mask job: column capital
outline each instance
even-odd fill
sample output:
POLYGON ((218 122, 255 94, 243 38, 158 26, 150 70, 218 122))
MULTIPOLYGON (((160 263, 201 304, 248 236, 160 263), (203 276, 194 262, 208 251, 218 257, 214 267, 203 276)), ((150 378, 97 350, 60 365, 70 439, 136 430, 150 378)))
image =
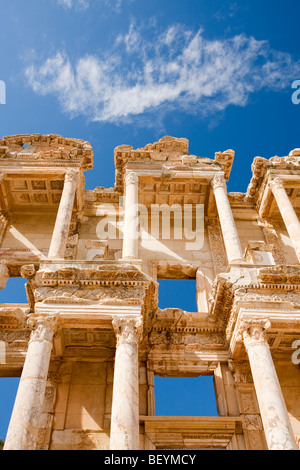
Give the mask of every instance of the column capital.
POLYGON ((36 270, 34 264, 22 265, 20 269, 21 278, 22 277, 28 279, 32 279, 36 273, 36 270))
POLYGON ((127 171, 125 178, 125 183, 126 185, 131 184, 138 184, 139 180, 139 178, 137 174, 132 171, 128 172, 127 171))
POLYGON ((226 184, 224 176, 220 174, 216 174, 212 179, 211 181, 211 185, 213 189, 214 190, 220 187, 223 188, 227 187, 226 186, 226 184))
POLYGON ((284 182, 282 178, 278 177, 276 177, 268 183, 269 187, 271 188, 272 192, 277 189, 284 189, 284 182))
POLYGON ((57 332, 59 328, 58 318, 58 314, 50 315, 43 315, 37 316, 34 314, 29 317, 27 321, 27 325, 32 331, 30 339, 30 342, 38 341, 39 342, 44 341, 48 341, 52 343, 53 337, 57 332))
POLYGON ((115 333, 117 341, 117 346, 122 343, 137 343, 141 340, 142 332, 142 317, 137 317, 117 316, 117 315, 113 317, 112 323, 115 333))
POLYGON ((238 329, 238 335, 240 339, 243 339, 246 349, 256 344, 260 344, 267 343, 266 332, 271 326, 271 324, 269 320, 265 318, 260 319, 246 319, 242 321, 238 329))
POLYGON ((76 182, 78 175, 78 171, 71 169, 65 173, 65 182, 76 182))

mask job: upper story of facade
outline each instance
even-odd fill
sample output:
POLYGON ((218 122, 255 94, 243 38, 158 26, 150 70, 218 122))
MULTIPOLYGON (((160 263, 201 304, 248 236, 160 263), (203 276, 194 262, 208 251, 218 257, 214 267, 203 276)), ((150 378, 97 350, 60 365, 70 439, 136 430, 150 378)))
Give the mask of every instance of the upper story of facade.
MULTIPOLYGON (((167 342, 156 332, 167 331, 172 325, 172 332, 191 350, 190 340, 197 351, 204 340, 209 343, 210 356, 214 361, 218 350, 218 360, 244 356, 239 333, 239 324, 252 310, 255 302, 255 315, 265 315, 269 310, 273 328, 269 334, 270 344, 286 348, 285 335, 299 336, 300 286, 300 224, 298 219, 300 204, 300 149, 293 149, 288 156, 254 159, 252 167, 253 174, 246 193, 226 192, 234 157, 234 150, 219 151, 211 158, 189 155, 188 141, 183 138, 163 137, 160 141, 136 150, 126 144, 116 147, 114 154, 116 174, 114 188, 97 187, 93 190, 86 190, 84 172, 93 168, 93 151, 90 144, 82 140, 65 138, 55 135, 19 135, 3 138, 0 142, 0 287, 4 287, 8 277, 22 276, 28 279, 27 288, 28 306, 14 307, 2 305, 0 315, 3 329, 23 328, 28 312, 45 315, 58 311, 64 333, 62 341, 55 346, 55 353, 58 357, 66 346, 80 343, 70 336, 69 328, 96 327, 110 332, 109 340, 114 344, 111 322, 113 315, 125 313, 131 315, 142 314, 144 322, 141 355, 145 358, 151 349, 157 364, 157 372, 161 372, 161 344, 167 342), (157 282, 161 279, 196 279, 197 312, 184 312, 179 309, 160 310, 158 301, 159 291, 157 282)), ((203 358, 203 369, 206 374, 210 366, 203 358)), ((194 360, 191 355, 189 366, 193 371, 194 360)))
POLYGON ((226 183, 229 179, 234 157, 233 149, 215 153, 213 159, 189 154, 188 141, 183 138, 163 137, 160 141, 136 150, 126 144, 116 147, 114 154, 116 173, 114 188, 97 187, 93 190, 85 190, 84 171, 93 169, 93 151, 89 143, 76 139, 69 139, 54 135, 19 135, 3 138, 0 142, 0 172, 1 241, 0 260, 7 265, 12 276, 20 276, 20 266, 30 263, 38 268, 41 261, 58 259, 112 264, 132 260, 145 273, 154 278, 181 279, 195 278, 200 266, 210 284, 217 274, 228 271, 230 265, 266 266, 299 264, 298 214, 300 206, 300 149, 294 149, 286 156, 267 159, 256 156, 252 165, 253 175, 246 193, 227 193, 226 183), (65 207, 60 209, 64 219, 57 220, 59 205, 64 203, 65 207))

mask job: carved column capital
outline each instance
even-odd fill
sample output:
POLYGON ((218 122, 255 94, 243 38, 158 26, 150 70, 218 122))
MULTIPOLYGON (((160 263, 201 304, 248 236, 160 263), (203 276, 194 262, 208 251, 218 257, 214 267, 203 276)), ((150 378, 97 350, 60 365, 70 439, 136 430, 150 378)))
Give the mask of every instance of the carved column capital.
POLYGON ((52 343, 53 337, 57 332, 59 328, 58 315, 39 316, 31 315, 27 321, 27 325, 32 331, 30 339, 30 342, 38 341, 39 342, 43 341, 47 341, 52 343))
POLYGON ((268 183, 270 188, 271 188, 272 192, 276 191, 278 189, 284 189, 284 182, 282 178, 278 177, 276 177, 268 183))
POLYGON ((139 180, 139 178, 137 174, 131 171, 129 173, 128 171, 125 177, 125 183, 126 185, 131 184, 138 184, 139 180))
POLYGON ((112 321, 112 323, 115 333, 117 341, 117 346, 122 343, 137 343, 141 340, 142 332, 142 317, 135 317, 119 316, 115 316, 112 321))
POLYGON ((246 349, 256 344, 260 344, 264 343, 267 344, 266 331, 270 328, 271 324, 269 320, 264 318, 265 319, 255 319, 243 320, 239 327, 238 336, 243 339, 246 349))
POLYGON ((225 188, 226 186, 225 180, 223 175, 215 175, 211 181, 211 185, 213 189, 214 190, 218 188, 225 188))
POLYGON ((36 272, 35 266, 32 264, 28 265, 25 265, 21 266, 20 271, 21 277, 28 279, 29 279, 33 278, 36 272))
POLYGON ((76 182, 78 176, 78 172, 75 170, 71 170, 73 169, 69 170, 65 173, 65 182, 71 182, 69 183, 76 182))

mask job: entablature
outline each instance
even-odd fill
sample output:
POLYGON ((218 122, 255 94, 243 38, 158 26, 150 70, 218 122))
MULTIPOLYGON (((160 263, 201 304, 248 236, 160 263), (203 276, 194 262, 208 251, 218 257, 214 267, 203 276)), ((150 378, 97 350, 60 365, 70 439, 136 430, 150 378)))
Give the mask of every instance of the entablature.
POLYGON ((224 152, 217 152, 214 159, 194 156, 188 153, 188 140, 183 138, 177 138, 166 136, 159 141, 153 144, 148 144, 145 148, 134 150, 132 146, 122 145, 116 148, 114 154, 116 170, 116 175, 115 190, 122 192, 124 187, 124 181, 127 170, 133 170, 141 175, 144 173, 150 173, 151 175, 169 177, 174 174, 188 179, 192 173, 193 177, 199 173, 215 171, 223 171, 226 180, 228 180, 234 157, 234 150, 228 150, 224 152))

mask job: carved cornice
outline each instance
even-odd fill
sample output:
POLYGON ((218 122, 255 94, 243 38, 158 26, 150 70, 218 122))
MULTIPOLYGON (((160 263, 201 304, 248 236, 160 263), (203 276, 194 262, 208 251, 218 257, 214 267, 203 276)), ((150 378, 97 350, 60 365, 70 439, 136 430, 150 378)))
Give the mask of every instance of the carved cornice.
POLYGON ((148 167, 150 163, 152 169, 156 169, 164 174, 169 174, 171 168, 179 171, 194 168, 212 169, 217 171, 221 168, 224 172, 225 180, 228 180, 234 157, 234 151, 229 149, 223 152, 216 152, 214 159, 206 158, 188 154, 188 147, 189 143, 187 139, 181 138, 177 138, 166 136, 153 144, 149 144, 142 148, 134 150, 132 146, 126 145, 117 146, 114 152, 114 156, 116 169, 115 191, 123 192, 125 175, 128 164, 134 163, 134 165, 139 165, 141 169, 145 168, 145 163, 148 167))
MULTIPOLYGON (((78 267, 79 263, 70 261, 70 265, 59 266, 59 264, 55 266, 51 265, 51 270, 41 268, 30 281, 31 286, 35 302, 41 302, 49 304, 83 304, 88 305, 92 304, 113 305, 131 305, 142 306, 142 311, 145 317, 153 314, 157 307, 157 292, 158 286, 156 282, 133 265, 127 264, 119 265, 121 264, 94 264, 88 267, 78 267)), ((89 264, 85 262, 85 266, 89 264)))
POLYGON ((258 279, 261 284, 280 285, 282 286, 282 289, 284 289, 286 285, 300 285, 300 267, 296 266, 282 265, 278 265, 280 266, 275 266, 262 268, 258 269, 258 279))
POLYGON ((215 155, 215 160, 222 168, 224 172, 224 177, 226 181, 230 178, 229 177, 233 162, 235 154, 234 150, 229 149, 223 152, 216 152, 215 155))
POLYGON ((238 316, 240 305, 244 308, 251 308, 255 302, 255 308, 261 309, 266 302, 270 305, 271 302, 278 310, 292 311, 300 306, 299 300, 300 284, 300 268, 293 266, 274 266, 269 268, 253 269, 233 269, 228 274, 219 274, 213 284, 209 302, 209 319, 217 324, 218 331, 225 331, 226 342, 230 343, 235 327, 238 316), (290 292, 292 288, 295 292, 290 292))
MULTIPOLYGON (((188 333, 193 334, 197 334, 201 333, 209 335, 214 335, 217 331, 216 324, 208 321, 206 316, 198 314, 200 312, 189 312, 174 308, 159 309, 159 307, 151 321, 151 332, 157 333, 161 333, 163 332, 167 334, 174 333, 184 334, 188 333)), ((220 342, 220 337, 215 337, 212 341, 220 342)), ((210 338, 207 338, 207 342, 209 342, 210 338)))
POLYGON ((260 157, 254 157, 253 163, 251 167, 253 175, 247 190, 247 197, 251 200, 259 201, 263 195, 261 193, 265 184, 265 178, 269 170, 277 170, 282 173, 282 171, 291 170, 300 170, 300 154, 299 149, 295 149, 290 152, 288 156, 278 157, 280 156, 275 156, 269 159, 264 158, 260 157))
POLYGON ((8 305, 0 308, 0 330, 10 330, 19 329, 25 327, 26 321, 26 316, 29 312, 29 309, 17 307, 18 306, 10 306, 8 305))
POLYGON ((37 273, 36 281, 37 285, 45 287, 68 286, 94 287, 99 286, 114 287, 119 286, 134 287, 143 286, 145 282, 149 282, 148 278, 136 268, 130 266, 108 265, 96 266, 98 267, 84 268, 80 269, 72 266, 59 268, 53 271, 44 271, 42 270, 37 273))
POLYGON ((23 166, 73 166, 80 167, 83 171, 93 168, 93 151, 91 145, 87 142, 80 139, 65 138, 59 135, 53 134, 48 135, 34 134, 32 135, 18 135, 3 137, 0 141, 0 157, 1 165, 18 165, 21 161, 23 166), (25 149, 24 145, 28 146, 25 149))

